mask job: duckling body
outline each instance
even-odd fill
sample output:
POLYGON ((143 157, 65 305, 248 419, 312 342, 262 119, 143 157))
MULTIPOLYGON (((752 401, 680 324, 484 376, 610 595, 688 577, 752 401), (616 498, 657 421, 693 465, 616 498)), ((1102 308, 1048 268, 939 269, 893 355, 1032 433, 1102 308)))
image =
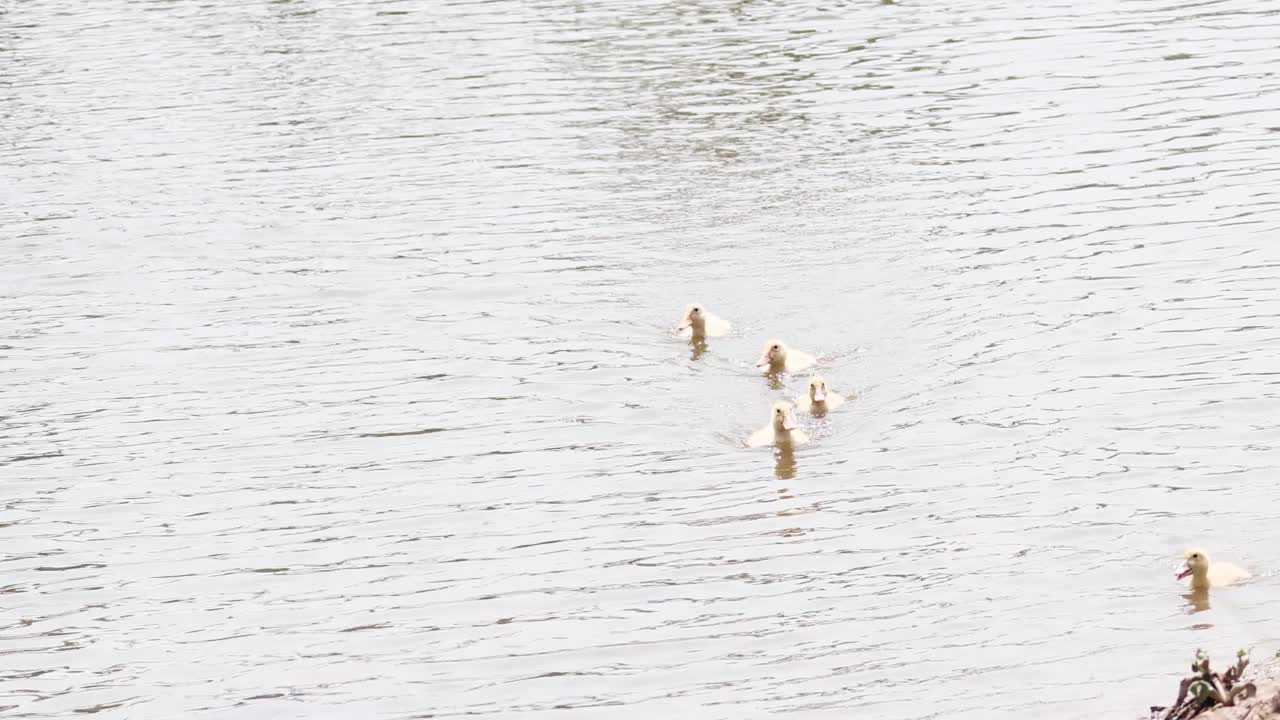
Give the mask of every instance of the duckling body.
POLYGON ((1189 548, 1184 555, 1184 564, 1175 577, 1180 580, 1190 576, 1190 586, 1192 590, 1205 590, 1211 587, 1222 587, 1238 583, 1251 577, 1250 573, 1242 568, 1229 562, 1219 561, 1211 562, 1207 552, 1199 548, 1189 548))
POLYGON ((828 412, 836 409, 845 403, 846 398, 827 389, 825 379, 816 375, 810 378, 806 394, 797 398, 796 403, 801 410, 817 416, 824 415, 828 412))
POLYGON ((781 340, 770 340, 765 346, 760 359, 757 363, 757 368, 763 369, 766 374, 789 373, 800 372, 812 366, 816 361, 813 355, 805 352, 789 348, 781 340))
POLYGON ((707 311, 705 307, 699 303, 690 303, 685 309, 676 331, 685 337, 696 340, 726 335, 731 330, 731 325, 724 319, 707 311))
POLYGON ((778 401, 772 406, 770 423, 752 434, 747 441, 748 447, 762 447, 772 445, 783 447, 790 447, 809 442, 809 435, 799 428, 794 413, 794 407, 787 401, 778 401))

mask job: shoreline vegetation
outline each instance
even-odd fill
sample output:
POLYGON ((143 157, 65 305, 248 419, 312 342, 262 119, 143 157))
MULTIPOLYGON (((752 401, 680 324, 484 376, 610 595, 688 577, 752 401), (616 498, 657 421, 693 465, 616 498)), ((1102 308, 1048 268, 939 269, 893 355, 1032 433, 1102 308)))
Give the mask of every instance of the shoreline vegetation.
POLYGON ((1182 679, 1179 685, 1175 702, 1170 706, 1151 706, 1149 720, 1275 720, 1280 720, 1280 654, 1259 664, 1251 665, 1249 654, 1244 649, 1237 653, 1234 664, 1222 672, 1213 671, 1208 655, 1198 649, 1191 665, 1191 674, 1182 679))

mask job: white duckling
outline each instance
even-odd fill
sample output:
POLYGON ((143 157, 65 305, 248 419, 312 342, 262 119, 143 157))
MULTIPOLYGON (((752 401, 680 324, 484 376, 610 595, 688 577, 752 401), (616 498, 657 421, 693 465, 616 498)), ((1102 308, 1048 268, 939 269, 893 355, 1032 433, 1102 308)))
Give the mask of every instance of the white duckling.
POLYGON ((1251 573, 1229 562, 1215 562, 1211 564, 1209 556, 1203 549, 1194 547, 1186 550, 1184 554, 1184 563, 1175 576, 1180 580, 1191 576, 1190 586, 1192 590, 1205 590, 1211 587, 1227 586, 1249 578, 1251 573))
POLYGON ((793 405, 786 401, 777 401, 772 406, 770 423, 752 434, 747 441, 749 447, 761 447, 769 445, 776 445, 786 447, 798 444, 803 444, 809 441, 809 435, 798 427, 793 405))
POLYGON ((793 373, 803 371, 815 363, 815 357, 799 350, 789 349, 781 340, 770 340, 765 346, 760 359, 757 364, 757 368, 764 368, 766 373, 773 374, 784 372, 793 373))
POLYGON ((701 303, 691 303, 686 306, 680 322, 676 329, 677 332, 694 339, 701 339, 707 337, 716 337, 726 335, 731 327, 730 323, 711 313, 701 303))
POLYGON ((807 394, 797 398, 797 406, 802 410, 815 415, 822 415, 841 406, 847 398, 828 390, 824 378, 818 375, 810 376, 807 394))

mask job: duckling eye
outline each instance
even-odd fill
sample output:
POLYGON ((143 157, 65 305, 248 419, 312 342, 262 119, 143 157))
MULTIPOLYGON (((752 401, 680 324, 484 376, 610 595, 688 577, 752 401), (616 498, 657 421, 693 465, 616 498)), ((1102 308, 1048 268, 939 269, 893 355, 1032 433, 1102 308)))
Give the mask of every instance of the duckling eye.
POLYGON ((1201 558, 1199 553, 1193 553, 1191 557, 1193 560, 1197 560, 1201 558))
POLYGON ((773 350, 778 350, 781 348, 777 345, 774 345, 770 348, 773 350))

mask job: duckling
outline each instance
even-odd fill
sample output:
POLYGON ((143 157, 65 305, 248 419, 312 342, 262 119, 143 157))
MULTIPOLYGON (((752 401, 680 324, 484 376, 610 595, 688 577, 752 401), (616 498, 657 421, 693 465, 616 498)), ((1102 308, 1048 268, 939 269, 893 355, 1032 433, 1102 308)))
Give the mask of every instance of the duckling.
POLYGON ((1190 588, 1194 590, 1203 590, 1212 587, 1227 586, 1249 578, 1250 574, 1242 568, 1228 562, 1216 562, 1211 564, 1208 553, 1202 549, 1193 547, 1186 550, 1184 554, 1184 563, 1175 576, 1179 580, 1191 576, 1190 588))
POLYGON ((777 401, 772 406, 770 423, 752 434, 747 441, 749 447, 761 447, 769 445, 788 447, 798 444, 803 444, 809 441, 809 435, 798 428, 793 405, 786 401, 777 401))
POLYGON ((765 346, 760 359, 757 364, 757 368, 764 368, 766 373, 771 374, 786 372, 792 373, 801 371, 813 365, 815 361, 814 356, 798 350, 790 349, 780 340, 770 340, 765 346))
POLYGON ((846 398, 836 393, 828 391, 824 378, 818 375, 810 376, 807 394, 799 397, 796 402, 799 408, 814 415, 822 415, 841 406, 845 402, 846 398))
POLYGON ((680 322, 675 331, 696 340, 708 337, 716 337, 726 335, 731 327, 730 323, 706 310, 701 303, 691 303, 686 306, 680 322))

